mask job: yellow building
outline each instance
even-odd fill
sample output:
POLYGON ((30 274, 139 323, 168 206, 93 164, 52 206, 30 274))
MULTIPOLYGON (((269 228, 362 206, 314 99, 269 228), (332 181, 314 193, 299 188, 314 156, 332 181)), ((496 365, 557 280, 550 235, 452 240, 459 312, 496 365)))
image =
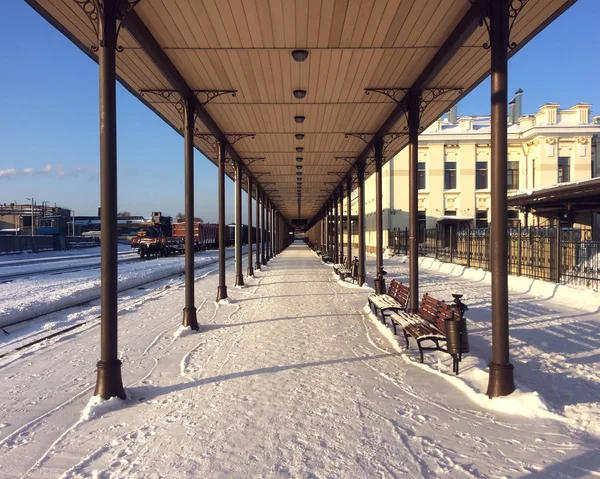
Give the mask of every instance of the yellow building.
MULTIPOLYGON (((439 220, 468 223, 473 227, 486 227, 491 219, 490 174, 490 116, 458 117, 454 108, 444 118, 436 121, 419 136, 419 228, 435 228, 439 220)), ((589 121, 591 105, 580 103, 562 111, 557 104, 550 103, 543 105, 535 115, 520 115, 522 90, 511 103, 508 130, 509 151, 508 166, 508 193, 561 183, 577 181, 600 176, 600 168, 597 163, 596 144, 600 129, 600 115, 589 121)), ((383 168, 383 217, 384 245, 387 244, 387 230, 408 228, 408 147, 387 163, 383 168)), ((366 180, 366 244, 372 248, 375 244, 375 175, 366 180)), ((515 224, 520 219, 518 210, 509 210, 509 219, 515 224)))

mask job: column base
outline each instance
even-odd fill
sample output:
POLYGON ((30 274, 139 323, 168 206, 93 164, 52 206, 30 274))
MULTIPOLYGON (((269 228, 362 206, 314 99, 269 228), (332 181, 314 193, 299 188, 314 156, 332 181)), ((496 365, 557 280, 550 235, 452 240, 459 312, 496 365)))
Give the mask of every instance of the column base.
POLYGON ((244 285, 243 274, 241 273, 237 274, 236 273, 236 278, 235 285, 238 286, 242 286, 244 285))
POLYGON ((216 301, 218 302, 228 297, 227 292, 227 287, 225 286, 218 286, 217 294, 217 298, 216 301))
POLYGON ((514 367, 511 363, 501 364, 489 363, 489 380, 487 394, 489 398, 505 396, 509 395, 515 390, 513 369, 514 371, 514 367))
POLYGON ((267 263, 267 262, 266 258, 263 257, 261 261, 262 266, 263 265, 266 265, 267 263))
POLYGON ((98 395, 107 400, 113 397, 117 397, 121 399, 125 400, 126 396, 123 385, 121 371, 122 362, 118 360, 101 361, 103 360, 97 362, 97 381, 94 395, 98 395))
POLYGON ((247 268, 247 276, 250 277, 254 275, 254 270, 252 266, 251 266, 247 268))
POLYGON ((255 265, 255 270, 261 270, 261 264, 258 260, 255 265))
POLYGON ((357 284, 362 287, 365 282, 365 277, 359 275, 357 279, 357 284))
POLYGON ((198 331, 199 327, 197 320, 197 309, 194 307, 184 307, 183 312, 183 316, 182 327, 189 327, 193 330, 198 331))

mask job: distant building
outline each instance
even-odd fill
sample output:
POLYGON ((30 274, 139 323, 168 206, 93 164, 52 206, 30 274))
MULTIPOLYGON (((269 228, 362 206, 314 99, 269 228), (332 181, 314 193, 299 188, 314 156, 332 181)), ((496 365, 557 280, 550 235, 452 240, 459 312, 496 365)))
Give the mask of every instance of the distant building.
MULTIPOLYGON (((492 216, 490 189, 491 179, 490 116, 458 117, 454 108, 445 119, 438 120, 419 136, 419 185, 418 212, 420 229, 434 228, 439 224, 468 224, 472 227, 487 227, 492 216)), ((597 138, 600 133, 600 116, 589 120, 591 104, 580 103, 562 111, 557 103, 544 104, 535 115, 521 115, 522 90, 519 90, 511 103, 508 121, 508 193, 562 183, 578 181, 600 176, 600 168, 597 161, 597 138)), ((409 201, 408 147, 383 166, 383 216, 384 244, 387 244, 387 230, 408 228, 409 201)), ((375 175, 366 180, 366 240, 368 245, 375 246, 375 175)), ((527 218, 515 208, 508 211, 510 226, 539 221, 530 214, 527 218)), ((597 216, 594 226, 600 227, 597 216)))
POLYGON ((71 211, 67 209, 55 206, 46 205, 44 201, 44 205, 30 204, 19 205, 15 203, 0 205, 0 234, 5 235, 13 235, 17 234, 26 235, 32 235, 32 228, 35 235, 63 235, 67 234, 68 222, 70 218, 71 211))

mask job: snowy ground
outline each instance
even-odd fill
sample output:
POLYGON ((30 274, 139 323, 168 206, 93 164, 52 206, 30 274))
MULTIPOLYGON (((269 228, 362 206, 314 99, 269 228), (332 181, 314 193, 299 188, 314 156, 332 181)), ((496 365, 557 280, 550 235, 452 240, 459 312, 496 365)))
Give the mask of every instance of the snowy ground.
MULTIPOLYGON (((586 406, 592 419, 600 406, 598 371, 600 348, 598 312, 567 307, 551 298, 515 293, 511 297, 513 358, 518 384, 538 391, 548 404, 548 414, 536 416, 497 413, 441 375, 449 376, 434 358, 424 368, 413 363, 415 351, 399 352, 394 342, 364 310, 368 289, 340 285, 307 247, 297 243, 280 255, 243 288, 229 288, 230 303, 215 305, 217 274, 197 272, 196 297, 202 332, 183 334, 179 328, 184 291, 181 279, 157 284, 120 311, 120 352, 129 400, 91 401, 98 350, 99 329, 96 324, 0 360, 0 477, 374 477, 594 477, 600 469, 599 439, 593 426, 583 421, 586 406)), ((489 283, 433 269, 422 269, 422 291, 447 298, 459 288, 469 306, 471 350, 485 362, 489 360, 489 283)), ((385 261, 390 275, 406 280, 407 266, 396 258, 385 261)), ((227 267, 228 285, 233 282, 232 266, 227 267)))
MULTIPOLYGON (((58 262, 20 265, 0 266, 0 277, 5 274, 31 273, 31 276, 25 276, 9 282, 0 282, 0 327, 16 322, 36 317, 43 312, 55 311, 78 304, 96 299, 99 295, 100 275, 100 258, 85 258, 71 259, 58 262), (74 271, 43 274, 46 269, 60 268, 64 266, 82 268, 74 271)), ((184 272, 184 255, 143 260, 135 253, 119 255, 119 287, 121 291, 139 286, 149 281, 184 272)), ((213 250, 196 254, 195 261, 197 266, 216 261, 219 253, 213 250)), ((234 255, 231 248, 226 254, 234 255)))

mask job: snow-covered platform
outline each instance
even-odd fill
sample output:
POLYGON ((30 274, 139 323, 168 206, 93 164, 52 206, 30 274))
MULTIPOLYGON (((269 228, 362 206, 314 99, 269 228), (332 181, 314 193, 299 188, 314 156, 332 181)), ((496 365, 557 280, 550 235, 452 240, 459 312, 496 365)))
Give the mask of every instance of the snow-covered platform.
MULTIPOLYGON (((516 378, 537 390, 549 401, 548 410, 534 414, 525 403, 522 411, 515 411, 515 401, 508 402, 511 414, 499 413, 474 394, 475 383, 453 381, 439 357, 430 353, 427 366, 414 364, 415 350, 404 354, 364 309, 369 289, 340 284, 327 267, 303 244, 293 244, 241 288, 229 288, 230 302, 214 304, 218 275, 200 270, 196 284, 198 316, 202 331, 195 333, 179 330, 184 291, 182 279, 172 280, 126 302, 120 313, 120 350, 128 400, 91 401, 100 334, 97 323, 47 344, 0 359, 0 477, 319 477, 591 477, 600 471, 599 434, 585 419, 597 420, 600 403, 598 312, 561 308, 550 298, 534 297, 528 292, 515 293, 510 307, 519 314, 513 325, 516 378), (587 330, 585 338, 571 333, 587 330)), ((462 291, 469 308, 472 351, 485 362, 489 346, 489 284, 482 278, 453 275, 436 264, 423 264, 421 289, 439 297, 462 291)), ((385 260, 390 276, 407 281, 407 268, 400 258, 385 260)), ((476 358, 465 368, 465 379, 478 368, 476 358)), ((234 278, 229 264, 228 279, 234 278)))

